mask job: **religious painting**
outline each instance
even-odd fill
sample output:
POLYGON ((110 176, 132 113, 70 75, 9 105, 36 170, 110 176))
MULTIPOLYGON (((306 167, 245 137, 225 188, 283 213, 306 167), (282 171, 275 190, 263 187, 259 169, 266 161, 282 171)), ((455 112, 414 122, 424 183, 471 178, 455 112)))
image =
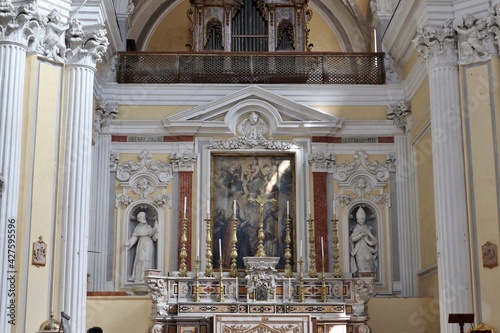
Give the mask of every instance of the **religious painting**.
MULTIPOLYGON (((264 250, 267 257, 280 257, 276 269, 283 269, 286 263, 284 255, 287 247, 286 240, 286 220, 288 211, 290 230, 290 249, 293 253, 294 228, 293 209, 295 182, 294 153, 277 153, 271 154, 254 154, 250 155, 212 154, 211 195, 211 215, 213 219, 213 244, 214 264, 217 268, 222 255, 223 269, 229 269, 231 265, 231 251, 233 246, 231 240, 236 229, 236 247, 238 256, 236 262, 238 269, 245 269, 243 258, 255 256, 259 248, 259 231, 261 227, 265 235, 260 244, 264 250), (236 219, 236 225, 232 222, 236 219)), ((293 258, 289 264, 293 265, 293 258)))
POLYGON ((496 245, 488 241, 489 242, 485 243, 482 247, 483 259, 483 267, 490 268, 492 268, 498 266, 497 247, 496 245))
POLYGON ((32 264, 38 267, 45 266, 46 264, 47 244, 43 241, 43 237, 39 235, 39 239, 37 242, 33 243, 32 264))

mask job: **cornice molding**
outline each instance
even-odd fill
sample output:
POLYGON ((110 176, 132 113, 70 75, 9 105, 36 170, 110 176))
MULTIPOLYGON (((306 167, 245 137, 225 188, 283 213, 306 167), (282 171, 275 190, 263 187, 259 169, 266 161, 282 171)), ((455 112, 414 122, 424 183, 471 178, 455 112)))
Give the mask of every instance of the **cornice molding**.
MULTIPOLYGON (((247 87, 246 85, 205 84, 201 85, 195 84, 177 84, 173 85, 163 84, 150 84, 146 85, 136 84, 118 84, 114 82, 102 82, 102 88, 101 97, 114 100, 121 105, 161 105, 161 104, 198 106, 226 96, 247 87)), ((370 85, 257 85, 268 91, 281 96, 299 104, 321 106, 385 106, 392 103, 396 103, 404 98, 404 90, 402 84, 370 85)))

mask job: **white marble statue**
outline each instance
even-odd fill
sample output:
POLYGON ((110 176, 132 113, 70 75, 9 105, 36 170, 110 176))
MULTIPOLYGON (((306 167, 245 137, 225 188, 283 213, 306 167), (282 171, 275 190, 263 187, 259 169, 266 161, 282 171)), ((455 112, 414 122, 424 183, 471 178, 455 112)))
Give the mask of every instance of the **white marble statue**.
POLYGON ((488 35, 485 31, 486 25, 486 20, 477 20, 472 14, 466 14, 461 18, 456 18, 453 22, 453 27, 460 36, 461 43, 460 44, 461 58, 469 59, 475 55, 480 58, 487 55, 488 53, 484 46, 482 40, 488 35))
POLYGON ((366 214, 363 208, 361 206, 356 213, 356 224, 350 236, 352 242, 351 259, 351 273, 376 272, 376 264, 378 248, 378 241, 371 231, 369 226, 365 224, 366 218, 366 214))
POLYGON ((136 244, 136 250, 133 267, 132 274, 128 281, 139 282, 143 282, 144 271, 149 269, 154 268, 154 243, 158 238, 157 234, 158 224, 156 220, 153 228, 147 223, 146 214, 145 212, 139 212, 137 215, 138 224, 135 228, 129 240, 125 242, 126 249, 131 249, 136 244))

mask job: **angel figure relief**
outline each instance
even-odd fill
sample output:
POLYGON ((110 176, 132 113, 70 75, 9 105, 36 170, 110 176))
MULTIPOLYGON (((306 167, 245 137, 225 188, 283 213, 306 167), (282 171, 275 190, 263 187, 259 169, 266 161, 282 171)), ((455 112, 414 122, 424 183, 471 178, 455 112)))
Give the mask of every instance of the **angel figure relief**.
POLYGON ((453 29, 459 34, 460 48, 460 53, 461 61, 472 62, 476 58, 481 59, 488 56, 488 52, 484 46, 483 41, 487 36, 486 27, 486 20, 476 20, 475 16, 470 14, 466 14, 462 17, 456 18, 453 22, 453 29))

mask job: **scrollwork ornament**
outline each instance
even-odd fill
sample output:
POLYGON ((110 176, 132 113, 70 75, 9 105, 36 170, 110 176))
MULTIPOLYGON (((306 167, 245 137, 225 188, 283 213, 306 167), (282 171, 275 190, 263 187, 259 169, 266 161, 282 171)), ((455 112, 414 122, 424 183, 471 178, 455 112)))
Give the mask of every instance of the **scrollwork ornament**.
POLYGON ((344 163, 340 164, 334 166, 333 174, 335 179, 341 182, 345 181, 355 172, 360 169, 365 169, 369 173, 375 176, 376 180, 380 182, 384 182, 388 180, 389 176, 389 172, 386 166, 381 164, 377 161, 372 162, 368 161, 368 154, 363 150, 358 150, 353 155, 354 161, 352 162, 345 161, 344 163))
POLYGON ((308 160, 309 160, 309 164, 313 167, 313 171, 321 171, 332 170, 334 163, 335 165, 336 158, 334 154, 325 152, 316 152, 314 153, 309 155, 308 160))
POLYGON ((488 32, 493 34, 494 38, 494 40, 493 44, 497 46, 497 48, 500 48, 499 39, 500 41, 500 5, 498 4, 491 7, 489 9, 490 14, 487 18, 487 26, 488 32))
POLYGON ((171 157, 171 162, 175 170, 186 171, 193 171, 197 160, 197 154, 193 152, 189 151, 185 151, 183 152, 177 153, 177 152, 172 154, 171 157))
POLYGON ((163 299, 167 292, 167 286, 164 280, 162 279, 156 279, 158 278, 151 279, 145 278, 145 283, 152 300, 154 304, 156 304, 163 299))
POLYGON ((100 29, 86 33, 83 30, 81 23, 78 20, 74 19, 69 22, 69 27, 66 33, 66 41, 67 47, 66 57, 69 63, 87 65, 95 68, 96 62, 101 62, 109 44, 106 34, 107 33, 105 29, 100 29))
POLYGON ((338 202, 338 207, 348 206, 350 203, 352 199, 349 195, 343 194, 335 194, 335 200, 337 204, 338 202))
POLYGON ((34 0, 33 2, 16 7, 9 1, 0 1, 0 40, 5 40, 20 44, 28 47, 30 43, 35 42, 38 29, 45 24, 44 23, 43 19, 37 12, 37 4, 34 0))
POLYGON ((393 106, 389 106, 387 110, 387 117, 389 120, 393 120, 394 127, 396 133, 401 134, 406 133, 411 130, 412 126, 412 122, 410 104, 404 101, 400 101, 397 105, 393 106))
POLYGON ((117 207, 121 205, 124 207, 126 207, 128 206, 134 201, 133 198, 125 194, 120 194, 116 196, 116 205, 117 207))
POLYGON ((138 154, 138 162, 128 161, 119 163, 116 172, 116 178, 120 181, 128 181, 132 175, 141 171, 148 171, 156 175, 160 183, 167 184, 173 178, 172 168, 171 164, 160 160, 153 162, 152 159, 152 155, 148 150, 144 150, 138 154))
POLYGON ((115 151, 112 151, 110 154, 110 171, 116 172, 118 166, 120 155, 120 153, 115 151))
POLYGON ((97 107, 95 111, 94 129, 99 132, 104 129, 108 128, 112 120, 116 118, 119 110, 117 102, 110 102, 104 99, 97 101, 97 107))
POLYGON ((373 278, 368 279, 368 278, 364 279, 358 279, 354 280, 354 286, 353 290, 354 294, 354 302, 357 303, 361 304, 365 304, 369 301, 372 296, 374 292, 375 287, 374 280, 373 278))
POLYGON ((387 168, 389 172, 395 172, 396 170, 396 152, 386 153, 386 162, 387 168))
POLYGON ((417 29, 417 37, 412 41, 418 53, 426 62, 428 67, 430 68, 441 65, 449 65, 447 64, 455 65, 458 60, 457 40, 456 33, 452 26, 452 20, 447 20, 442 28, 427 26, 417 29))
POLYGON ((357 326, 357 332, 360 333, 370 333, 371 331, 369 327, 370 326, 368 326, 364 324, 357 326))
POLYGON ((164 194, 163 194, 154 198, 154 202, 156 206, 161 207, 168 203, 170 204, 170 199, 168 195, 164 194))
POLYGON ((154 325, 151 330, 151 333, 163 333, 163 325, 159 323, 158 323, 154 324, 154 325))

